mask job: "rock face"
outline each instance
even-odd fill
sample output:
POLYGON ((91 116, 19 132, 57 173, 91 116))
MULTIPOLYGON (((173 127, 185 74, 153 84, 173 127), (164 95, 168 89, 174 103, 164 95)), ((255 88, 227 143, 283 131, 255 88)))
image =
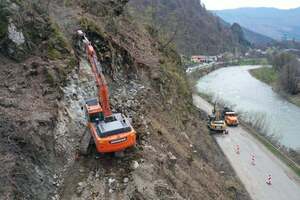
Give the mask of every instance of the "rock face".
POLYGON ((8 38, 17 45, 22 45, 25 41, 25 40, 24 36, 22 32, 18 32, 18 31, 15 25, 11 22, 8 26, 8 38))
POLYGON ((192 106, 191 93, 182 69, 179 56, 174 50, 167 48, 162 49, 159 43, 146 30, 131 23, 127 15, 122 13, 126 1, 119 0, 81 1, 43 1, 15 1, 16 7, 8 0, 5 9, 18 9, 25 16, 20 22, 12 17, 13 28, 7 19, 7 30, 1 40, 1 44, 0 67, 0 112, 0 197, 7 199, 161 199, 248 199, 248 195, 237 180, 228 163, 205 128, 205 123, 198 118, 198 114, 192 106), (86 120, 82 107, 84 99, 96 96, 96 89, 93 75, 75 33, 80 28, 86 32, 96 49, 109 85, 112 108, 116 112, 121 112, 132 119, 132 124, 137 132, 138 142, 135 148, 129 149, 121 156, 105 155, 96 160, 94 150, 87 156, 78 155, 80 140, 86 130, 86 120), (23 52, 23 57, 17 56, 18 62, 14 61, 16 52, 23 52), (225 172, 222 176, 219 171, 225 172), (8 35, 13 30, 14 34, 8 35))
POLYGON ((62 58, 62 54, 69 53, 66 46, 64 39, 57 29, 57 24, 52 22, 47 13, 48 5, 39 1, 27 1, 25 2, 9 0, 2 0, 0 3, 0 15, 1 19, 0 28, 0 52, 4 55, 19 62, 24 60, 30 56, 36 54, 46 56, 46 54, 53 58, 62 58))

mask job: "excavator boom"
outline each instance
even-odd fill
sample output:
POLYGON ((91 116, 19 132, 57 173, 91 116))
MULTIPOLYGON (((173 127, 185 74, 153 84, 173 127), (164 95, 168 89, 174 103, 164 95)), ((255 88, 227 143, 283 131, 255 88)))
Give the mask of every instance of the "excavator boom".
POLYGON ((92 70, 95 76, 96 83, 98 88, 98 95, 103 111, 104 116, 106 117, 110 117, 112 114, 109 101, 109 92, 106 80, 102 72, 102 67, 98 60, 96 53, 93 47, 88 39, 84 36, 84 40, 87 56, 88 54, 88 59, 92 67, 92 70))

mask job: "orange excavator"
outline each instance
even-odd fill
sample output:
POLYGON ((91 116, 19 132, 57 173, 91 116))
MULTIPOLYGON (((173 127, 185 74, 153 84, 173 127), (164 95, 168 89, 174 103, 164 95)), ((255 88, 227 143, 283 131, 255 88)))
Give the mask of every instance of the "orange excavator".
POLYGON ((112 113, 110 106, 108 85, 102 72, 102 67, 97 58, 96 52, 88 39, 85 34, 80 30, 78 30, 77 33, 82 38, 85 48, 88 60, 92 69, 92 71, 95 77, 96 83, 98 90, 98 98, 94 98, 85 100, 85 109, 87 120, 87 124, 89 131, 86 132, 81 142, 81 152, 87 153, 87 150, 92 137, 96 147, 97 153, 104 153, 119 152, 136 144, 136 133, 129 121, 125 116, 120 113, 112 113))

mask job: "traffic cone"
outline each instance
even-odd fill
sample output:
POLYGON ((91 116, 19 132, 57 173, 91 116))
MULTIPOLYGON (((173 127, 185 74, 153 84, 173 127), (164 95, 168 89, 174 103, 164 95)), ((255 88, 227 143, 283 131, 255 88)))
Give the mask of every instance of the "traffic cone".
POLYGON ((255 154, 251 154, 251 163, 254 167, 255 163, 255 154))
POLYGON ((236 147, 236 153, 239 154, 240 154, 240 146, 238 144, 236 147))
POLYGON ((272 185, 271 178, 272 180, 270 173, 267 178, 266 182, 268 185, 272 185))

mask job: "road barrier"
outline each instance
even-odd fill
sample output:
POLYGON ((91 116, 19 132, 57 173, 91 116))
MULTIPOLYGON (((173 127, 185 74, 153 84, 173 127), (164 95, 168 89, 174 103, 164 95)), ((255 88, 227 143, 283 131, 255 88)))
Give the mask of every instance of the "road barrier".
POLYGON ((251 155, 251 163, 254 167, 255 163, 255 154, 253 152, 251 155))
POLYGON ((236 153, 239 154, 240 154, 240 146, 238 144, 236 147, 236 153))
POLYGON ((250 133, 257 139, 268 149, 277 157, 282 161, 288 165, 300 178, 300 166, 286 155, 286 154, 282 152, 280 148, 275 146, 266 138, 260 134, 252 127, 248 124, 244 122, 241 122, 242 126, 248 129, 249 133, 250 133))
POLYGON ((268 185, 272 185, 272 178, 270 174, 269 174, 267 178, 266 184, 267 183, 268 185))

